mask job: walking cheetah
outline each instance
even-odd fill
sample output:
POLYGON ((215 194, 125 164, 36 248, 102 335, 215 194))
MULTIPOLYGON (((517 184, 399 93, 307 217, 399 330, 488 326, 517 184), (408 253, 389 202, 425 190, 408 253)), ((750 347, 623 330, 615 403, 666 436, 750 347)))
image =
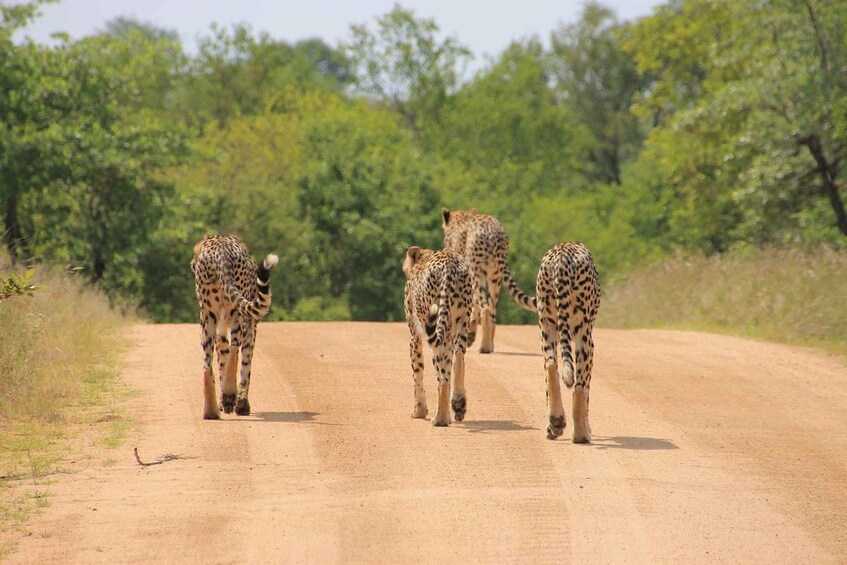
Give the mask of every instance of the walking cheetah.
POLYGON ((270 271, 278 262, 277 256, 270 253, 259 267, 250 258, 248 248, 235 236, 207 236, 195 245, 191 267, 195 275, 195 289, 200 309, 201 343, 204 354, 204 373, 203 377, 204 405, 204 419, 219 419, 221 408, 227 413, 234 411, 239 415, 250 415, 248 395, 252 360, 258 321, 267 314, 271 303, 269 284, 270 271), (215 387, 212 363, 215 346, 217 346, 221 394, 219 404, 215 398, 215 387), (235 379, 239 348, 241 353, 240 379, 237 388, 235 379))
POLYGON ((548 419, 547 438, 552 439, 562 435, 566 424, 559 382, 559 372, 556 359, 557 341, 561 347, 561 353, 564 370, 563 380, 567 388, 575 387, 573 393, 573 443, 587 443, 591 441, 591 433, 588 416, 590 383, 593 360, 593 346, 592 331, 600 303, 600 292, 597 272, 588 249, 580 243, 570 242, 557 244, 548 251, 541 262, 536 285, 536 295, 546 374, 548 419))
POLYGON ((460 422, 464 419, 467 405, 464 383, 464 356, 467 351, 469 322, 472 296, 470 273, 460 255, 447 249, 435 252, 415 246, 408 248, 403 266, 407 281, 405 287, 405 311, 410 331, 410 356, 414 382, 414 406, 411 416, 415 418, 424 418, 427 414, 427 404, 423 384, 424 367, 422 345, 422 335, 426 335, 432 354, 432 362, 438 374, 438 409, 431 421, 434 426, 447 426, 450 422, 448 406, 448 396, 452 380, 451 404, 455 421, 460 422))
POLYGON ((509 242, 505 231, 500 223, 495 217, 477 213, 475 209, 468 211, 452 211, 443 207, 442 213, 445 248, 460 253, 468 265, 472 276, 473 310, 471 322, 471 332, 475 335, 476 328, 481 319, 483 328, 479 352, 488 353, 493 351, 496 326, 496 313, 501 281, 505 283, 510 294, 521 307, 532 312, 536 311, 535 298, 528 296, 520 290, 511 275, 507 261, 509 242), (487 282, 488 297, 484 294, 487 282))

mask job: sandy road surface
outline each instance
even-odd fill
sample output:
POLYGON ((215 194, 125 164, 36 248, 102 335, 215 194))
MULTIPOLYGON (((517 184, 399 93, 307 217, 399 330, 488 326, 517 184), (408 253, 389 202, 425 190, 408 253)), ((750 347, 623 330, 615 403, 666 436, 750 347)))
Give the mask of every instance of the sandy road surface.
MULTIPOLYGON (((444 429, 410 418, 412 389, 405 324, 265 323, 260 328, 251 393, 253 415, 203 422, 198 331, 194 324, 134 327, 136 346, 125 359, 125 384, 141 392, 128 406, 140 424, 110 467, 95 459, 81 472, 55 477, 49 509, 27 526, 35 534, 23 539, 8 562, 118 563, 362 562, 366 563, 455 562, 606 562, 845 563, 847 556, 847 369, 839 361, 802 350, 704 334, 648 331, 596 331, 596 365, 592 391, 593 445, 546 440, 543 370, 535 327, 499 327, 494 355, 469 354, 467 364, 468 410, 466 422, 444 429), (135 445, 146 461, 169 453, 180 457, 157 466, 139 467, 131 453, 135 445)), ((432 412, 436 381, 428 364, 425 382, 432 412)))

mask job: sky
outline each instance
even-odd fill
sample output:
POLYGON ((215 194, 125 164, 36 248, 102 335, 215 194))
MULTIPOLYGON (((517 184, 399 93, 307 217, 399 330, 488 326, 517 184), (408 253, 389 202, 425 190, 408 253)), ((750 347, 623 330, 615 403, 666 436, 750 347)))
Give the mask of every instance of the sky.
MULTIPOLYGON (((513 40, 536 35, 546 42, 550 32, 561 23, 572 23, 578 20, 583 4, 583 0, 399 0, 211 0, 65 0, 41 8, 42 15, 19 36, 27 35, 40 42, 47 42, 53 32, 68 32, 73 40, 103 30, 106 22, 118 16, 130 16, 179 33, 188 52, 195 52, 197 37, 208 35, 212 22, 227 26, 237 23, 247 23, 256 31, 266 31, 276 39, 291 42, 312 37, 320 37, 333 46, 348 38, 350 25, 369 22, 390 11, 396 3, 414 12, 417 17, 434 18, 443 34, 457 37, 461 43, 469 47, 476 57, 474 67, 485 61, 485 55, 497 55, 513 40)), ((654 7, 665 2, 658 0, 602 0, 602 4, 614 10, 620 20, 628 20, 651 14, 654 7)))

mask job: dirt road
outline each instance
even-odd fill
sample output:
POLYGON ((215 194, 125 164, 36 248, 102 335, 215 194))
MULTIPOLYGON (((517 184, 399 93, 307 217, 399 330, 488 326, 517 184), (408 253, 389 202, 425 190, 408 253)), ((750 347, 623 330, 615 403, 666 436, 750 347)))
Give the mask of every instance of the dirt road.
MULTIPOLYGON (((133 329, 136 346, 127 356, 123 381, 138 392, 127 408, 139 424, 109 467, 95 457, 80 472, 54 477, 50 507, 26 526, 33 535, 23 538, 9 562, 115 563, 432 562, 604 562, 845 563, 847 557, 847 368, 837 360, 803 350, 705 334, 655 331, 597 331, 591 410, 594 443, 589 446, 545 439, 544 373, 536 327, 499 327, 494 355, 467 355, 468 411, 466 421, 443 429, 409 417, 413 401, 405 324, 364 323, 264 323, 260 327, 251 392, 253 415, 202 421, 201 357, 195 325, 140 326, 133 329), (135 445, 146 462, 169 454, 178 458, 141 468, 131 452, 135 445)), ((436 380, 428 363, 425 383, 432 413, 436 380)))

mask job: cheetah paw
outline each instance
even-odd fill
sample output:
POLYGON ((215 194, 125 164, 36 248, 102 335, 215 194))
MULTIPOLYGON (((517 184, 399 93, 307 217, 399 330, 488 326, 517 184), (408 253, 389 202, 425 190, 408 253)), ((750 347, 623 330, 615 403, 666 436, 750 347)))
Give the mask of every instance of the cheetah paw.
POLYGON ((417 419, 421 419, 426 417, 428 413, 428 410, 425 404, 416 404, 411 413, 411 417, 417 419))
POLYGON ((453 398, 451 402, 452 407, 455 421, 458 422, 462 422, 464 419, 466 411, 466 397, 462 396, 464 397, 453 398))
POLYGON ((553 440, 563 435, 564 429, 566 425, 565 421, 564 416, 549 416, 549 423, 547 427, 547 439, 553 440))

